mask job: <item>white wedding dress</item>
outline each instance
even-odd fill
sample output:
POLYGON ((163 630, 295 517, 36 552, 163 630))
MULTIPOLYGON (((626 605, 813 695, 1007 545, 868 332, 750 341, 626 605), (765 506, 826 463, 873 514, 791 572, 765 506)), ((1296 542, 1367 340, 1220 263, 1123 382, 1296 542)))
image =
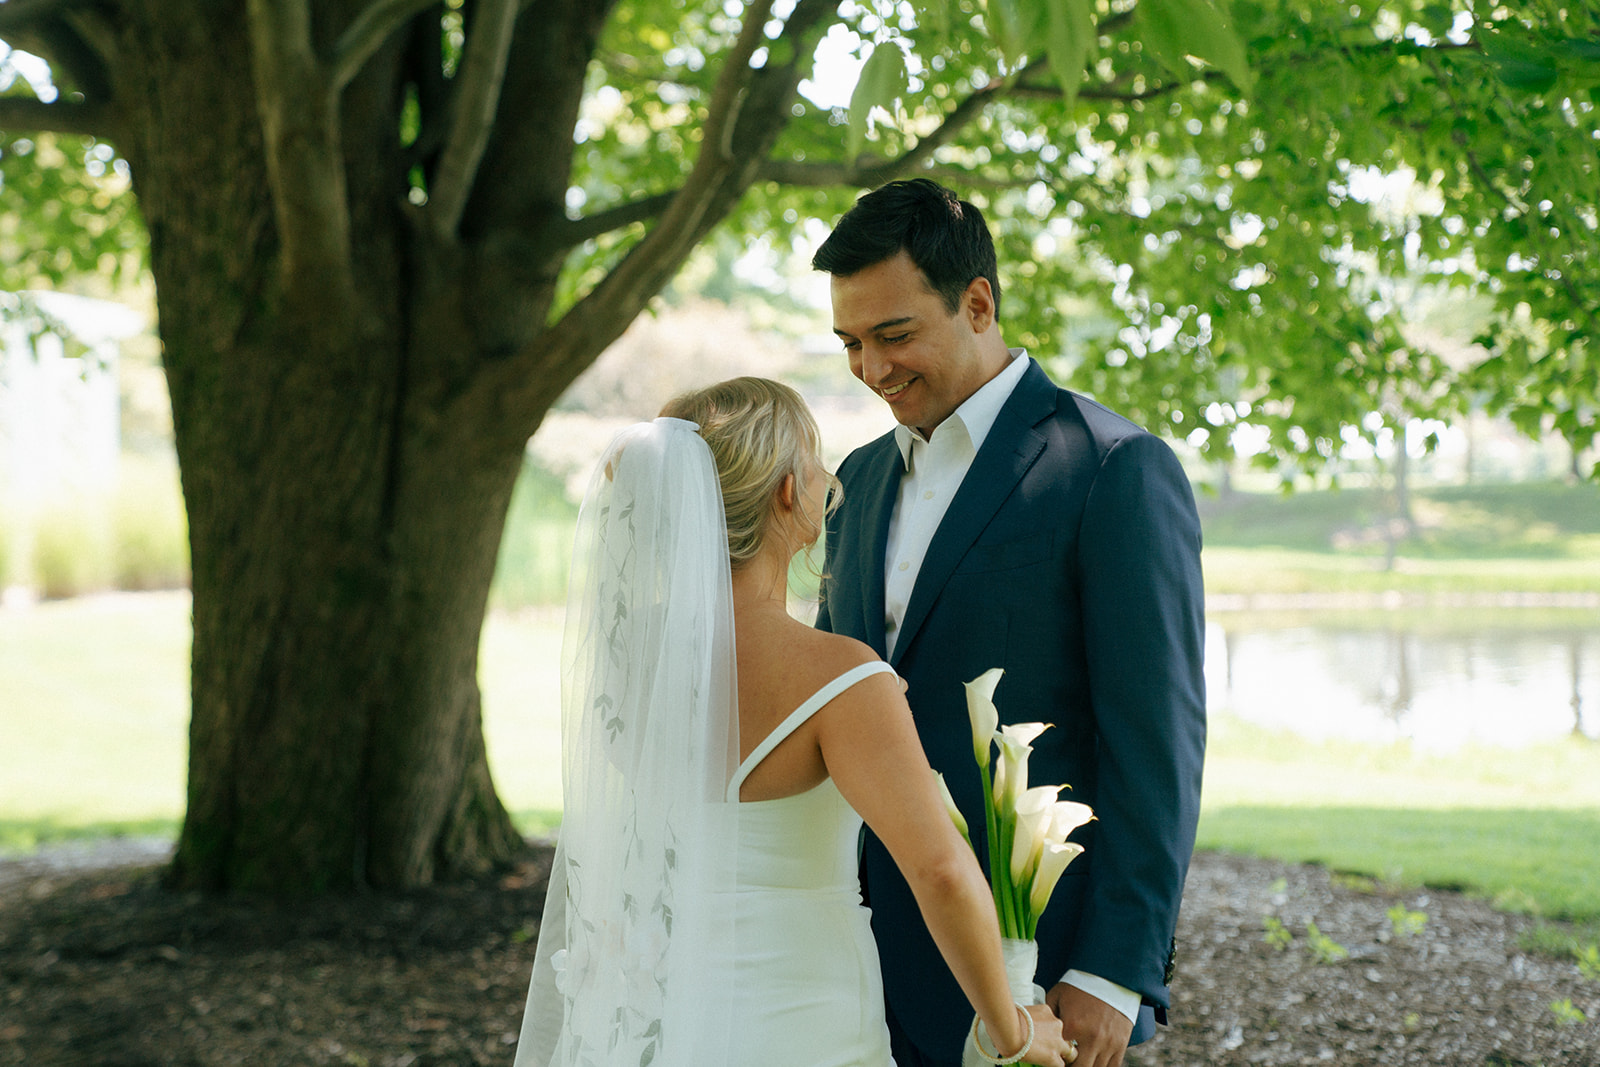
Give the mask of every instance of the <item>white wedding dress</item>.
MULTIPOLYGON (((732 904, 736 921, 737 957, 728 963, 735 991, 732 1061, 775 1067, 887 1067, 891 1063, 878 956, 859 888, 857 848, 862 821, 829 778, 801 795, 740 804, 737 889, 732 904)), ((875 662, 852 669, 819 690, 755 748, 741 765, 728 790, 729 800, 736 800, 742 782, 767 754, 837 695, 872 674, 893 671, 886 663, 875 662)))

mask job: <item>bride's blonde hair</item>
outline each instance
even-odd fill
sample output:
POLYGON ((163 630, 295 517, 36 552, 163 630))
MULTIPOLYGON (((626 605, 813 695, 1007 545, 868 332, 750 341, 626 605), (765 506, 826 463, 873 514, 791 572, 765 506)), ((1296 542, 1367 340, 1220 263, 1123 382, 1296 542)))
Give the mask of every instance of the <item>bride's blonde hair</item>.
MULTIPOLYGON (((771 518, 773 501, 786 476, 794 475, 798 505, 804 515, 803 487, 808 460, 816 463, 828 483, 828 514, 841 503, 838 480, 821 466, 820 431, 805 402, 794 389, 769 379, 746 375, 676 396, 662 408, 660 415, 696 422, 712 453, 718 472, 726 517, 730 562, 735 569, 756 556, 763 546, 771 518)), ((821 531, 824 516, 808 516, 821 531)))

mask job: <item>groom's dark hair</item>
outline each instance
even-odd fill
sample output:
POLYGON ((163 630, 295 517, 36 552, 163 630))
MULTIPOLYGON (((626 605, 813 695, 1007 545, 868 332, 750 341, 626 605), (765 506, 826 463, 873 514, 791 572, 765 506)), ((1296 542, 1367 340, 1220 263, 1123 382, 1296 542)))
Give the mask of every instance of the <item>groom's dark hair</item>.
POLYGON ((814 254, 812 268, 834 275, 849 276, 905 251, 952 314, 959 308, 962 294, 976 277, 988 279, 998 317, 1001 294, 994 243, 980 209, 928 178, 894 181, 860 197, 814 254))

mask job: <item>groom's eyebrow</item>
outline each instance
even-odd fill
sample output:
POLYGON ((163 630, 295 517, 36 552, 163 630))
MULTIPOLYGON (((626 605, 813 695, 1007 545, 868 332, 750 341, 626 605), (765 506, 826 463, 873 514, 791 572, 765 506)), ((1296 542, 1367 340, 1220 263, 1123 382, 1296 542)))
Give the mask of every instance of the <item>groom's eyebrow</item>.
MULTIPOLYGON (((883 321, 868 328, 867 333, 876 333, 886 329, 904 325, 912 322, 915 316, 905 316, 899 318, 883 321)), ((855 336, 847 331, 835 327, 833 332, 840 337, 855 336)))

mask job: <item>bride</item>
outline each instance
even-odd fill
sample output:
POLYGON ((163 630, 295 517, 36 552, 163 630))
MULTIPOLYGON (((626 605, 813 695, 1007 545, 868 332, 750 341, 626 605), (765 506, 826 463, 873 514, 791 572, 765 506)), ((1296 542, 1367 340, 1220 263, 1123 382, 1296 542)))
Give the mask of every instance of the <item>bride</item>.
POLYGON ((785 605, 789 562, 820 536, 832 477, 821 467, 817 426, 798 393, 769 379, 739 378, 675 398, 657 419, 619 433, 597 467, 580 514, 563 652, 564 813, 516 1061, 518 1067, 579 1064, 669 1067, 736 1064, 885 1067, 891 1063, 877 956, 857 878, 857 838, 864 819, 902 868, 944 956, 975 1009, 978 1046, 989 1061, 1062 1066, 1076 1055, 1047 1006, 1015 1006, 1008 991, 994 906, 979 866, 947 816, 896 675, 865 644, 812 629, 788 615, 785 605))

